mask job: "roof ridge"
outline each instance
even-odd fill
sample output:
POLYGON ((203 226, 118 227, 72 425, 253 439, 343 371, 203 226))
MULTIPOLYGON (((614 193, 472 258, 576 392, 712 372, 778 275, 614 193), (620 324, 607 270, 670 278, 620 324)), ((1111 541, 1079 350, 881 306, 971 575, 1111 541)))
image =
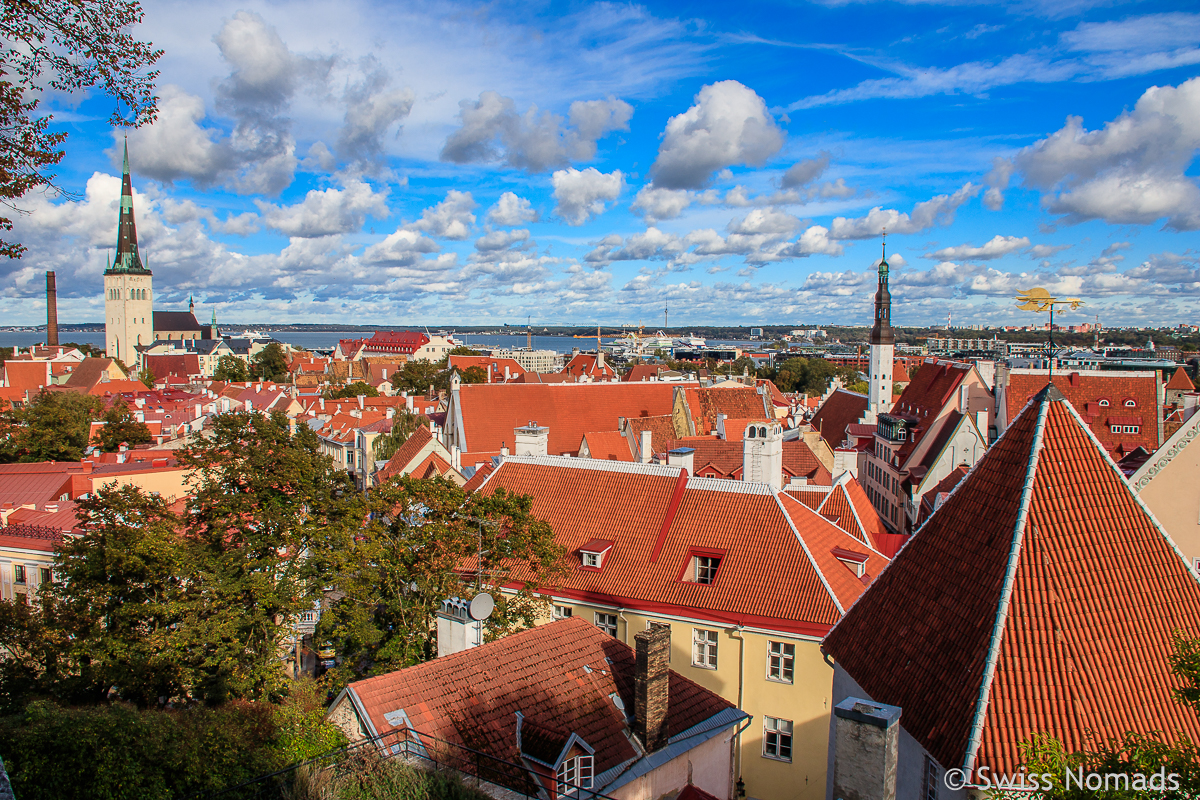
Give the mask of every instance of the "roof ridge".
MULTIPOLYGON (((780 499, 780 492, 768 483, 767 485, 772 490, 771 494, 785 521, 791 529, 799 542, 805 554, 823 586, 840 614, 844 616, 846 612, 836 594, 832 589, 826 577, 810 551, 807 543, 801 535, 780 499)), ((793 498, 789 498, 798 505, 810 511, 806 506, 793 498)), ((817 515, 822 521, 832 525, 832 523, 817 515)), ((861 597, 864 592, 859 595, 861 597)))
POLYGON ((1011 598, 1029 512, 1050 403, 1056 401, 1055 394, 1062 395, 1051 384, 1034 398, 1040 402, 1031 445, 1029 462, 1018 508, 1011 546, 991 635, 978 697, 968 739, 963 767, 968 773, 973 769, 976 756, 980 746, 992 682, 994 678, 1002 639, 1011 603, 1011 598))
POLYGON ((635 462, 620 462, 603 459, 582 458, 570 456, 540 455, 536 456, 524 455, 510 455, 505 458, 505 463, 509 462, 547 466, 564 467, 600 471, 629 473, 676 478, 683 467, 635 462))
POLYGON ((779 491, 780 496, 787 496, 789 500, 796 503, 810 513, 841 531, 869 549, 873 553, 882 556, 885 560, 888 557, 872 546, 869 541, 862 541, 852 533, 846 530, 841 526, 825 517, 818 512, 785 492, 779 491))

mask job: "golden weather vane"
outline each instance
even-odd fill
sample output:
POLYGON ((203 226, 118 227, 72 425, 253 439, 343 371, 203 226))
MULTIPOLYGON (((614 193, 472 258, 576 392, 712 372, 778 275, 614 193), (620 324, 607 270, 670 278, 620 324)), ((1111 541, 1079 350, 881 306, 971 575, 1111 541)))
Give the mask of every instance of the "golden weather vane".
POLYGON ((1054 348, 1053 343, 1053 321, 1055 306, 1069 306, 1072 311, 1085 304, 1082 299, 1071 297, 1054 297, 1045 288, 1037 287, 1032 289, 1018 291, 1016 299, 1018 309, 1040 313, 1049 310, 1049 336, 1048 355, 1050 383, 1053 379, 1054 348))

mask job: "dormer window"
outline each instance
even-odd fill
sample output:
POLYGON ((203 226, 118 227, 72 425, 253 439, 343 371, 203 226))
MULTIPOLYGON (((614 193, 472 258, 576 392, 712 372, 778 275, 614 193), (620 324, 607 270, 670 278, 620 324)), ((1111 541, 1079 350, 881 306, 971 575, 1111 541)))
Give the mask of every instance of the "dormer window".
POLYGON ((1110 402, 1107 398, 1103 398, 1098 401, 1098 405, 1105 408, 1110 406, 1110 402))
POLYGON ((609 540, 593 539, 579 548, 581 563, 583 568, 597 571, 602 570, 606 559, 613 546, 613 542, 609 540))
POLYGON ((712 585, 716 581, 724 556, 724 551, 695 550, 690 553, 680 580, 703 585, 712 585))
POLYGON ((1136 408, 1137 404, 1135 400, 1131 398, 1129 398, 1124 401, 1124 406, 1128 408, 1136 408))
POLYGON ((865 574, 865 566, 869 557, 865 554, 847 550, 840 548, 833 548, 832 553, 836 558, 854 573, 856 577, 862 578, 865 574))

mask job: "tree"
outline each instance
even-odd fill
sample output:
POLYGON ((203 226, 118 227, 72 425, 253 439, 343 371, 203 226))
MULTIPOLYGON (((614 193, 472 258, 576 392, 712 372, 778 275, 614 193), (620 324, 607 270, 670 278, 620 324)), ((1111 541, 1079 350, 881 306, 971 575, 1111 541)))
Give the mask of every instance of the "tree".
POLYGON ((247 364, 244 360, 235 355, 230 354, 223 356, 218 360, 218 364, 213 376, 214 380, 234 382, 242 382, 249 379, 249 372, 247 364))
MULTIPOLYGON (((157 61, 163 52, 127 33, 144 16, 138 0, 26 0, 22 2, 5 2, 0 21, 0 76, 0 203, 19 211, 15 202, 35 188, 53 186, 54 175, 44 170, 61 162, 66 152, 60 149, 68 134, 48 130, 52 117, 37 115, 41 96, 47 89, 70 94, 95 87, 117 100, 109 124, 133 128, 155 120, 158 102, 153 93, 157 71, 142 72, 157 61)), ((0 240, 0 255, 20 259, 26 247, 10 241, 0 240)), ((10 218, 0 218, 0 229, 13 230, 10 218)))
POLYGON ((44 389, 23 407, 0 413, 0 462, 77 461, 82 458, 89 441, 90 423, 98 417, 102 407, 101 399, 93 396, 63 391, 51 392, 44 389))
POLYGON ((463 345, 459 345, 451 349, 448 353, 448 355, 479 356, 485 355, 483 353, 463 345))
POLYGON ((404 409, 393 416, 390 431, 375 438, 373 442, 371 458, 372 462, 388 460, 425 421, 422 417, 404 409))
POLYGON ((331 458, 321 453, 316 435, 304 424, 291 433, 288 419, 281 414, 235 413, 218 415, 204 439, 179 453, 180 462, 193 469, 193 496, 185 526, 191 569, 188 579, 190 596, 187 613, 179 628, 180 648, 191 660, 191 668, 205 676, 195 691, 213 703, 230 697, 269 698, 281 692, 285 681, 279 657, 299 612, 311 609, 336 567, 335 554, 346 549, 365 516, 363 502, 348 472, 334 469, 331 458))
POLYGON ((379 393, 377 389, 369 384, 361 381, 356 382, 337 387, 327 389, 325 395, 327 399, 333 399, 352 398, 361 395, 372 397, 378 397, 379 393))
POLYGON ((288 367, 288 361, 281 345, 276 342, 271 342, 252 357, 251 372, 254 376, 267 380, 278 380, 285 377, 289 374, 288 367))
POLYGON ((460 374, 461 383, 472 384, 488 383, 488 372, 482 367, 477 365, 469 367, 460 374))
POLYGON ((154 389, 156 381, 156 377, 152 370, 147 367, 139 371, 138 378, 148 389, 154 389))
POLYGON ((362 675, 379 674, 423 661, 436 656, 435 612, 445 598, 455 596, 469 598, 489 586, 497 606, 484 628, 488 641, 532 625, 547 603, 533 591, 565 574, 564 552, 547 523, 530 516, 531 499, 500 491, 491 496, 469 495, 445 478, 420 480, 405 476, 389 480, 374 490, 370 498, 371 521, 359 533, 345 565, 331 580, 340 597, 323 612, 316 637, 333 643, 343 663, 334 671, 333 681, 341 685, 362 675), (516 587, 503 593, 498 586, 516 587))
POLYGON ((410 360, 405 363, 404 367, 393 375, 392 382, 394 389, 416 395, 424 394, 432 384, 435 391, 447 389, 450 374, 444 371, 445 363, 440 364, 424 360, 410 360))
POLYGON ((130 447, 151 442, 153 438, 148 427, 142 422, 137 420, 123 398, 119 398, 102 414, 101 421, 105 423, 96 433, 93 442, 106 452, 116 452, 122 443, 130 447))

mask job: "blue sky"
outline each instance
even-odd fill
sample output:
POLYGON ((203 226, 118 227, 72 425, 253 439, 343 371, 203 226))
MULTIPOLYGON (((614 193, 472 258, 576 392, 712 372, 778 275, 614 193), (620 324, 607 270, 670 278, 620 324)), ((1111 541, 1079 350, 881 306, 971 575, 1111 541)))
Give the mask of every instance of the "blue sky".
MULTIPOLYGON (((1200 143, 1200 17, 1177 4, 1039 0, 1012 2, 835 2, 686 3, 147 3, 142 35, 162 47, 159 121, 129 135, 141 249, 155 275, 156 308, 181 308, 189 297, 223 321, 472 324, 512 323, 661 325, 663 304, 670 304, 672 324, 865 323, 869 318, 880 232, 887 227, 896 324, 956 323, 1033 323, 1010 299, 1017 289, 1041 286, 1088 301, 1065 321, 1155 325, 1198 321, 1200 197, 1195 156, 1200 143)), ((28 197, 13 234, 30 248, 25 259, 0 266, 0 320, 17 324, 44 321, 43 271, 56 269, 61 320, 102 321, 102 272, 116 237, 120 139, 106 124, 110 100, 48 95, 43 104, 70 135, 57 181, 66 195, 28 197)))

